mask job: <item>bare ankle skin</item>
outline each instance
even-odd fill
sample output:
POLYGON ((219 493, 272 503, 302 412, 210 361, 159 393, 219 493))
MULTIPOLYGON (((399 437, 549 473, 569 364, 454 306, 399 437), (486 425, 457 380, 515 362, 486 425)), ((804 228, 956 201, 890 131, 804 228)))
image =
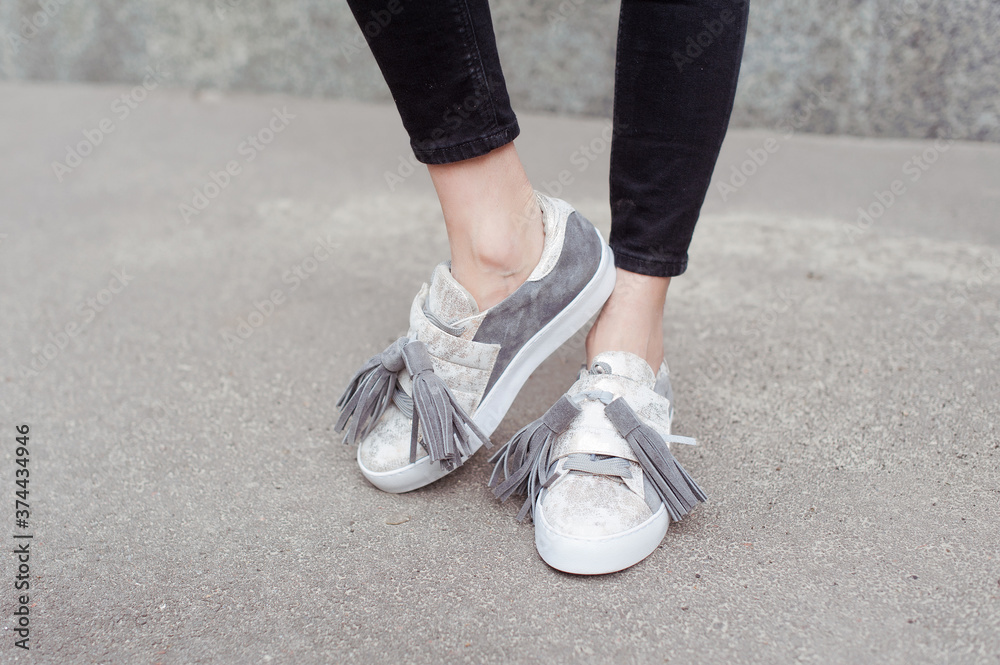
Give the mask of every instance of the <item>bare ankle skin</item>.
POLYGON ((617 280, 614 290, 587 336, 586 345, 588 367, 598 353, 609 351, 628 351, 646 359, 655 374, 664 358, 662 322, 666 295, 671 278, 652 277, 617 269, 617 280))
POLYGON ((540 259, 544 242, 541 210, 537 203, 534 191, 513 145, 509 143, 483 156, 443 165, 427 165, 442 208, 451 249, 452 273, 456 280, 473 295, 481 311, 499 303, 524 283, 540 259))

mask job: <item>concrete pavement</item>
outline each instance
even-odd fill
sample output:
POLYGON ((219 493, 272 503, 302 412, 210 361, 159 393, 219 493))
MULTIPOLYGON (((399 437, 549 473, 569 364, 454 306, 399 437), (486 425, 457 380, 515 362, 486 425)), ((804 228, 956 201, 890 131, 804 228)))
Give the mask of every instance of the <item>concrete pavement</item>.
MULTIPOLYGON (((556 573, 536 557, 531 526, 515 523, 516 506, 491 499, 485 455, 429 488, 396 497, 367 485, 333 427, 336 399, 358 365, 404 331, 410 299, 448 249, 429 179, 413 163, 392 106, 175 90, 3 83, 0 87, 0 442, 0 488, 9 497, 6 533, 32 533, 30 653, 14 647, 16 556, 2 556, 0 661, 52 663, 535 663, 996 663, 1000 652, 998 356, 1000 345, 1000 146, 785 135, 782 129, 732 132, 727 141, 692 249, 690 270, 671 285, 665 335, 677 393, 677 432, 700 440, 681 460, 711 496, 645 562, 619 574, 589 579, 556 573), (15 529, 16 424, 30 425, 30 523, 15 529)), ((563 196, 608 232, 606 122, 523 115, 518 148, 537 187, 563 196)), ((537 371, 492 439, 498 444, 554 401, 571 382, 583 354, 579 335, 537 371)))

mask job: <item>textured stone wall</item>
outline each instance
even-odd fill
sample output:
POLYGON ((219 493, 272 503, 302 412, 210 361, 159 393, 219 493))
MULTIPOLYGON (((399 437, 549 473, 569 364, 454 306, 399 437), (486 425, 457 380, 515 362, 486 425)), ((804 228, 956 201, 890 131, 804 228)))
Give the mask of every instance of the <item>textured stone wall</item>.
MULTIPOLYGON (((751 0, 751 20, 734 125, 888 137, 944 136, 1000 142, 1000 1, 990 0, 751 0)), ((0 4, 0 78, 68 81, 139 82, 151 67, 169 72, 168 85, 229 90, 270 91, 382 101, 391 99, 344 0, 3 0, 0 4)), ((618 3, 605 0, 492 0, 493 13, 502 58, 516 110, 537 110, 589 115, 610 115, 618 3)))

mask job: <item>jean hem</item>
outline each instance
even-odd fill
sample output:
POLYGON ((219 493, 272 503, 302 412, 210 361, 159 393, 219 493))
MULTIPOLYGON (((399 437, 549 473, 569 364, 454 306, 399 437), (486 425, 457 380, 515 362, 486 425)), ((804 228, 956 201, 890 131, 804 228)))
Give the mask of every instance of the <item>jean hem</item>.
POLYGON ((614 254, 616 267, 634 273, 655 277, 673 277, 681 275, 686 271, 688 264, 687 257, 677 260, 653 260, 628 254, 612 246, 614 254))
POLYGON ((421 149, 413 147, 414 155, 419 162, 427 164, 447 164, 484 155, 513 141, 519 134, 519 125, 515 122, 493 133, 454 145, 430 149, 421 149))

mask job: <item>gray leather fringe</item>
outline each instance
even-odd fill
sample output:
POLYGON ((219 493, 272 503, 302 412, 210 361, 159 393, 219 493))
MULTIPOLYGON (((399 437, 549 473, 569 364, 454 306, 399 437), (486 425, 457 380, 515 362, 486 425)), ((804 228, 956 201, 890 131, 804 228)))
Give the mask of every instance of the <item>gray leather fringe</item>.
POLYGON ((474 437, 479 439, 488 449, 492 443, 457 402, 445 382, 434 373, 431 356, 422 342, 411 342, 403 347, 403 359, 412 378, 413 407, 410 463, 416 462, 418 435, 418 427, 422 425, 423 444, 430 454, 431 461, 440 461, 444 468, 451 470, 461 465, 464 457, 471 455, 473 451, 471 444, 474 437))
POLYGON ((334 429, 341 431, 351 422, 344 439, 345 443, 354 444, 369 434, 390 404, 394 402, 406 413, 400 402, 412 404, 411 413, 405 414, 412 418, 410 450, 410 463, 416 462, 419 435, 432 461, 439 461, 449 470, 456 468, 472 453, 472 442, 476 437, 488 448, 491 444, 489 439, 456 401, 448 386, 434 372, 430 354, 422 342, 401 337, 384 351, 368 360, 354 376, 336 405, 342 409, 334 429), (397 376, 405 367, 412 379, 412 399, 406 396, 398 385, 397 376))
MULTIPOLYGON (((517 516, 518 522, 533 514, 533 509, 541 489, 548 486, 557 475, 549 473, 551 449, 559 435, 566 431, 581 410, 571 396, 563 395, 543 416, 521 429, 488 460, 495 465, 489 483, 497 499, 505 501, 515 494, 526 494, 526 499, 517 516)), ((664 504, 672 520, 679 520, 700 502, 707 498, 696 482, 691 478, 672 454, 663 438, 652 428, 641 421, 624 399, 618 397, 606 405, 605 414, 634 452, 645 475, 664 504)), ((590 463, 585 470, 590 473, 598 473, 602 461, 590 463)), ((614 475, 625 476, 616 469, 614 475)))
POLYGON ((565 394, 542 416, 520 430, 488 460, 495 465, 489 484, 498 500, 505 501, 515 494, 526 494, 527 498, 516 517, 519 522, 529 515, 533 515, 533 507, 538 494, 552 479, 548 473, 550 450, 559 435, 566 431, 582 409, 565 394), (502 471, 504 480, 499 479, 502 471))
POLYGON ((707 498, 703 491, 684 469, 672 454, 663 438, 654 429, 642 422, 624 399, 618 398, 606 406, 605 414, 628 443, 638 459, 646 480, 650 481, 666 507, 671 519, 677 522, 700 502, 704 502, 707 498))
POLYGON ((353 416, 354 420, 344 438, 344 442, 353 445, 368 435, 391 402, 398 387, 397 373, 405 367, 401 349, 411 341, 406 337, 401 337, 384 351, 370 358, 354 376, 336 405, 342 410, 335 426, 335 431, 342 431, 353 416))

